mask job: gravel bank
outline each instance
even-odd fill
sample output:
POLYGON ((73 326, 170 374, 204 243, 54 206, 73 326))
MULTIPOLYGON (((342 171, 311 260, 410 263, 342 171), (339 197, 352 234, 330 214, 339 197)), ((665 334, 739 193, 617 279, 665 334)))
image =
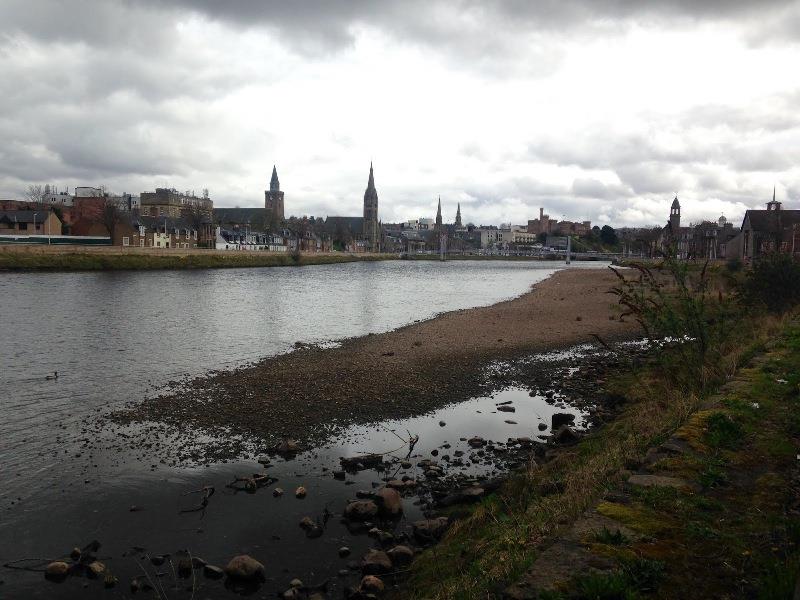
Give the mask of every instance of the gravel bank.
POLYGON ((634 336, 636 325, 615 320, 613 299, 607 292, 617 279, 608 269, 567 269, 534 286, 530 292, 518 298, 486 307, 452 312, 386 333, 345 340, 339 347, 324 349, 308 346, 284 355, 268 358, 253 366, 198 379, 178 387, 171 393, 139 403, 110 416, 117 423, 154 422, 159 429, 166 425, 189 433, 198 429, 219 434, 217 442, 188 446, 181 459, 202 462, 232 457, 247 451, 243 440, 257 440, 262 448, 287 437, 310 441, 336 425, 406 417, 499 388, 505 383, 486 376, 485 367, 495 360, 515 358, 529 352, 549 350, 593 341, 592 333, 610 341, 634 336))

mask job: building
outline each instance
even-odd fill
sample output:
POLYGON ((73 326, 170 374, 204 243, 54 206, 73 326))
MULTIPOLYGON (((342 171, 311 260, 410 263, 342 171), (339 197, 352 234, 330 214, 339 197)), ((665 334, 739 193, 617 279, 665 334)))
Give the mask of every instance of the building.
POLYGON ((155 192, 144 192, 139 195, 141 216, 160 217, 164 216, 173 218, 188 217, 194 214, 210 217, 213 210, 213 203, 205 191, 203 197, 198 197, 192 192, 179 192, 175 189, 157 188, 155 192))
POLYGON ((464 229, 462 222, 460 207, 460 203, 458 203, 457 207, 457 211, 454 225, 455 229, 459 230, 464 229))
POLYGON ((740 257, 745 260, 752 260, 771 252, 778 252, 795 254, 800 253, 800 210, 783 209, 781 202, 776 201, 774 189, 772 201, 768 202, 766 210, 746 210, 741 229, 740 257))
POLYGON ((126 247, 187 249, 203 247, 199 230, 192 226, 188 219, 163 216, 158 217, 138 215, 128 215, 116 226, 112 241, 113 245, 126 247))
POLYGON ((591 221, 574 222, 565 220, 558 222, 543 212, 543 208, 540 207, 540 213, 539 218, 528 221, 527 229, 528 233, 537 234, 574 235, 585 236, 591 232, 591 221))
POLYGON ((43 210, 6 210, 0 211, 0 235, 11 235, 18 236, 22 235, 35 236, 60 236, 62 223, 56 214, 51 209, 43 210))
POLYGON ((270 183, 269 190, 265 192, 265 209, 276 223, 280 223, 284 221, 284 194, 280 189, 280 185, 275 165, 274 164, 270 183))
POLYGON ((380 252, 380 227, 378 219, 378 197, 374 182, 373 166, 371 162, 367 188, 364 195, 363 218, 363 237, 369 252, 380 252))

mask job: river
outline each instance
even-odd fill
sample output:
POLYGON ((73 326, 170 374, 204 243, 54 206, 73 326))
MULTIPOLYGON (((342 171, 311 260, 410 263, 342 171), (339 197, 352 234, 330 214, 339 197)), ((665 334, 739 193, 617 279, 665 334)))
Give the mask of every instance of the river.
MULTIPOLYGON (((297 343, 321 343, 388 330, 447 311, 491 304, 520 294, 555 271, 553 264, 497 261, 392 261, 303 267, 193 271, 0 274, 0 357, 2 390, 0 436, 0 563, 25 557, 56 557, 95 538, 105 544, 100 551, 121 581, 113 591, 75 577, 58 586, 44 582, 40 572, 0 571, 0 597, 51 598, 120 597, 144 560, 130 549, 136 545, 164 553, 187 547, 218 564, 233 553, 245 551, 268 556, 271 577, 261 594, 282 590, 294 575, 323 580, 343 567, 335 549, 345 543, 356 553, 370 542, 352 537, 341 524, 332 523, 323 539, 286 542, 297 537, 300 515, 320 515, 333 500, 375 483, 375 473, 361 473, 349 479, 350 490, 326 475, 344 453, 384 448, 394 442, 389 429, 427 431, 423 453, 458 440, 458 432, 431 427, 431 418, 350 430, 327 446, 275 465, 273 471, 288 494, 276 502, 268 490, 253 494, 233 494, 221 485, 235 474, 259 471, 258 463, 167 469, 144 449, 125 460, 109 455, 85 438, 95 416, 162 390, 170 380, 234 367, 289 350, 297 343), (190 492, 214 481, 218 492, 206 513, 177 513, 198 500, 190 492), (291 494, 295 486, 303 484, 310 492, 300 507, 291 494)), ((434 421, 467 422, 492 412, 493 397, 439 410, 434 421)), ((523 436, 535 423, 530 416, 504 432, 523 436)), ((202 597, 224 597, 230 593, 207 582, 202 597)), ((539 402, 531 413, 546 423, 550 406, 539 402)), ((508 391, 519 404, 534 402, 524 390, 508 391)), ((475 429, 489 436, 498 426, 497 418, 475 429)), ((168 597, 190 597, 184 590, 174 590, 168 597)))

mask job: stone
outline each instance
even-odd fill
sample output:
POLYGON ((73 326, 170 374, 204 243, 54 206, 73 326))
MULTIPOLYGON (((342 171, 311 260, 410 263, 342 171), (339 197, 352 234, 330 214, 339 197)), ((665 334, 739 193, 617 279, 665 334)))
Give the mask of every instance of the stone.
POLYGON ((540 431, 544 431, 548 429, 548 426, 544 423, 539 423, 538 426, 538 430, 540 431))
POLYGON ((163 565, 166 559, 166 557, 162 555, 155 555, 150 558, 151 563, 155 566, 159 566, 163 565))
POLYGON ((392 517, 400 515, 403 511, 402 498, 397 490, 387 487, 383 487, 378 490, 375 495, 380 513, 392 517))
POLYGON ((576 442, 581 438, 572 428, 567 425, 562 425, 553 435, 553 441, 558 444, 571 444, 576 442))
POLYGON ((511 420, 505 420, 504 422, 507 424, 516 425, 517 423, 517 421, 511 420))
POLYGON ((104 586, 106 589, 110 589, 116 586, 119 581, 117 577, 107 572, 104 577, 104 586))
POLYGON ((474 486, 462 490, 460 494, 463 500, 468 502, 475 501, 479 499, 485 494, 485 490, 482 487, 474 486))
POLYGON ((185 578, 189 578, 192 573, 192 563, 187 556, 187 558, 182 558, 178 561, 177 566, 177 572, 179 577, 185 578))
POLYGON ((390 488, 400 490, 405 489, 406 485, 406 481, 394 479, 387 482, 386 486, 390 488))
POLYGON ((70 553, 70 558, 71 556, 72 560, 77 561, 81 558, 81 551, 78 547, 74 547, 70 553))
POLYGON ((379 510, 377 504, 371 500, 357 500, 349 503, 346 507, 344 513, 345 517, 352 520, 366 520, 377 516, 379 510))
POLYGON ((443 421, 439 421, 439 426, 442 427, 446 426, 446 422, 442 420, 443 421))
POLYGON ((349 556, 351 552, 350 548, 345 546, 338 548, 338 555, 343 558, 349 556))
POLYGON ((307 530, 312 528, 315 526, 315 522, 310 517, 306 516, 299 521, 299 525, 302 529, 307 530))
POLYGON ((388 550, 387 554, 394 565, 406 565, 413 561, 414 553, 412 549, 404 545, 398 545, 388 550))
POLYGON ((226 575, 233 580, 250 582, 266 580, 266 571, 263 564, 248 555, 238 555, 231 559, 225 569, 226 575))
POLYGON ((282 488, 278 487, 275 487, 273 491, 273 496, 275 497, 279 497, 283 495, 284 491, 282 488))
POLYGON ((277 444, 273 449, 277 453, 286 455, 290 454, 294 454, 300 451, 300 447, 297 441, 291 438, 287 438, 277 444))
POLYGON ((304 586, 303 582, 298 578, 296 578, 291 581, 290 582, 290 587, 295 588, 300 588, 304 586))
POLYGON ((359 588, 361 592, 366 593, 378 594, 383 592, 385 588, 383 581, 379 578, 373 575, 367 575, 362 578, 359 588))
POLYGON ((515 407, 508 405, 501 405, 503 406, 498 406, 497 405, 496 410, 500 412, 511 412, 511 413, 515 412, 515 407))
POLYGON ((302 499, 306 497, 307 493, 306 487, 300 486, 295 490, 295 497, 299 499, 302 499))
POLYGON ((45 570, 45 578, 52 581, 62 581, 67 577, 70 567, 68 563, 61 561, 55 561, 48 564, 45 570))
POLYGON ((391 572, 392 568, 392 563, 390 558, 384 551, 372 549, 367 552, 362 559, 361 564, 362 573, 366 575, 377 575, 391 572))
POLYGON ((324 531, 322 527, 316 524, 306 530, 306 537, 310 539, 315 539, 320 537, 323 535, 324 531))
POLYGON ((342 470, 336 470, 338 471, 333 471, 333 475, 334 479, 341 480, 345 480, 346 478, 346 471, 342 470))
POLYGON ((556 430, 563 425, 570 425, 574 424, 575 418, 574 414, 564 413, 554 413, 551 418, 551 426, 553 430, 556 430))
POLYGON ((105 565, 101 562, 97 561, 93 561, 87 565, 87 575, 91 578, 96 578, 100 577, 104 574, 106 569, 105 565))
POLYGON ((224 575, 224 570, 217 566, 206 564, 203 568, 203 572, 205 577, 209 579, 221 579, 224 575))
POLYGON ((474 448, 479 448, 485 445, 486 443, 484 439, 478 436, 477 436, 470 438, 468 441, 469 446, 470 446, 474 448))
POLYGON ((442 536, 449 526, 449 521, 448 517, 440 517, 436 518, 417 521, 413 523, 413 533, 416 539, 425 543, 429 543, 438 540, 442 536))
POLYGON ((367 468, 372 468, 383 464, 383 456, 379 454, 369 454, 365 455, 347 458, 340 458, 340 463, 345 470, 363 470, 367 468))

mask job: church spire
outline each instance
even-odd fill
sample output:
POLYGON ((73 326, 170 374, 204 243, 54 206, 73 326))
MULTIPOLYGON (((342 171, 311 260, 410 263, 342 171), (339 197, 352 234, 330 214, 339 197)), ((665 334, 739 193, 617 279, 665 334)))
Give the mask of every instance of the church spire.
POLYGON ((436 228, 439 229, 442 227, 442 222, 441 203, 441 199, 439 195, 437 212, 435 224, 436 224, 436 228))
POLYGON ((280 186, 278 177, 276 167, 277 166, 273 165, 273 170, 270 182, 270 192, 276 192, 280 191, 280 186))
POLYGON ((372 161, 371 160, 370 166, 370 170, 369 174, 367 190, 374 190, 375 188, 374 180, 373 167, 372 161))
POLYGON ((455 226, 456 228, 460 228, 462 227, 462 223, 460 207, 460 201, 457 205, 457 212, 455 222, 455 226))

